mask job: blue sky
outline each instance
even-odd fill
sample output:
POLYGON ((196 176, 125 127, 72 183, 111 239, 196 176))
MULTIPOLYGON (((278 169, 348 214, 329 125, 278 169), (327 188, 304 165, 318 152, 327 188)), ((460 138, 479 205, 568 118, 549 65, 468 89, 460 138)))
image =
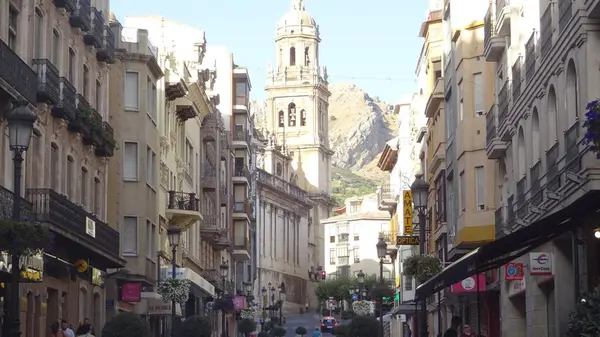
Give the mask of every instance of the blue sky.
MULTIPOLYGON (((396 103, 401 96, 412 93, 415 89, 414 72, 422 41, 417 34, 425 16, 427 1, 372 0, 368 1, 350 0, 305 0, 306 10, 317 19, 322 36, 321 51, 321 64, 327 66, 330 82, 353 82, 373 96, 378 96, 389 103, 396 103)), ((276 25, 280 18, 291 6, 292 0, 186 0, 112 0, 111 9, 122 22, 125 16, 148 14, 161 15, 167 19, 184 23, 206 31, 207 44, 226 45, 234 54, 235 63, 249 68, 253 85, 252 97, 264 98, 264 88, 267 64, 275 59, 276 53, 274 38, 276 25)))

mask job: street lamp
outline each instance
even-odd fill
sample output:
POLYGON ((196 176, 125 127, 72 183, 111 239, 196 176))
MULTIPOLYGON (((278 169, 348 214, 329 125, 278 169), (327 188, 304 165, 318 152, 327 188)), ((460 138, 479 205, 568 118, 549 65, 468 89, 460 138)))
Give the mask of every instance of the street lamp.
MULTIPOLYGON (((220 266, 219 266, 221 274, 222 280, 222 297, 225 298, 225 291, 226 285, 225 285, 229 270, 229 263, 222 258, 222 262, 220 266)), ((221 322, 222 324, 222 335, 223 337, 227 337, 228 333, 226 330, 225 314, 225 310, 223 307, 222 312, 221 322)))
MULTIPOLYGON (((177 248, 179 244, 181 235, 181 230, 179 227, 171 226, 167 229, 167 234, 169 242, 171 247, 172 253, 172 279, 176 279, 176 267, 177 269, 176 260, 176 256, 177 248)), ((176 313, 176 302, 173 300, 171 303, 172 308, 171 309, 171 336, 175 337, 176 313)))
MULTIPOLYGON (((380 282, 382 289, 384 284, 383 273, 383 262, 387 254, 387 244, 381 236, 376 246, 377 250, 377 254, 380 260, 379 263, 380 282)), ((384 335, 383 320, 383 296, 381 296, 380 308, 379 308, 381 331, 382 336, 384 335)))
POLYGON ((286 295, 285 291, 285 287, 283 283, 282 284, 278 286, 279 298, 279 325, 282 326, 283 324, 283 319, 282 310, 283 302, 285 299, 285 295, 286 295))
MULTIPOLYGON (((261 325, 263 324, 264 320, 264 316, 266 312, 266 304, 268 304, 268 298, 266 302, 265 300, 265 296, 267 296, 267 289, 264 285, 261 290, 262 294, 262 298, 261 298, 263 310, 263 316, 261 320, 261 325)), ((260 327, 262 328, 262 326, 260 327)), ((262 329, 260 330, 262 331, 262 329)))
MULTIPOLYGON (((274 297, 275 299, 275 294, 276 288, 273 286, 272 285, 270 289, 271 297, 271 309, 270 316, 273 317, 275 313, 275 302, 274 297)), ((271 285, 271 283, 268 284, 271 285)))
MULTIPOLYGON (((13 192, 14 190, 12 218, 16 222, 20 222, 21 202, 21 184, 23 156, 23 152, 27 151, 33 130, 33 126, 37 118, 36 114, 28 108, 26 103, 21 103, 5 115, 8 124, 9 132, 9 149, 14 152, 13 161, 13 192)), ((10 308, 8 311, 10 315, 7 320, 8 324, 7 335, 11 337, 18 337, 21 335, 20 328, 20 311, 19 286, 20 270, 19 266, 20 260, 20 255, 15 254, 11 254, 11 274, 10 295, 8 296, 10 308)))
MULTIPOLYGON (((425 241, 426 237, 425 232, 426 223, 425 211, 427 207, 429 187, 428 183, 423 179, 423 175, 415 175, 415 179, 411 186, 411 190, 413 199, 414 207, 417 211, 419 224, 419 236, 420 240, 419 245, 419 251, 420 255, 425 255, 425 241)), ((421 336, 428 336, 426 299, 421 299, 420 315, 419 320, 421 329, 419 329, 421 336)))
MULTIPOLYGON (((365 279, 365 275, 361 269, 357 274, 358 284, 359 282, 359 288, 358 292, 362 291, 364 285, 365 279)), ((363 300, 364 298, 364 296, 359 299, 363 300)), ((359 293, 359 298, 361 295, 361 293, 359 293)))

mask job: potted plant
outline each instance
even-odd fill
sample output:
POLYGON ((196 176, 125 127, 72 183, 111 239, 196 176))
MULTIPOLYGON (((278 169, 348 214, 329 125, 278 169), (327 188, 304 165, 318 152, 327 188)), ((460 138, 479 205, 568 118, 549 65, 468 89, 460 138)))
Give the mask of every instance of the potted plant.
POLYGON ((301 326, 297 327, 295 331, 296 335, 304 336, 305 335, 308 333, 306 328, 305 328, 301 326))
POLYGON ((273 336, 278 337, 283 337, 285 336, 287 332, 285 328, 278 326, 277 326, 273 328, 272 331, 273 336))
POLYGON ((600 103, 599 98, 588 103, 586 107, 585 120, 583 126, 586 130, 584 137, 584 143, 590 146, 590 150, 596 154, 597 158, 600 158, 600 103))
POLYGON ((574 311, 570 313, 568 327, 565 336, 568 337, 595 336, 600 336, 600 320, 597 319, 600 317, 600 287, 596 287, 589 295, 581 299, 577 305, 574 311))
POLYGON ((261 311, 260 310, 258 307, 252 307, 244 309, 240 312, 240 318, 243 319, 251 319, 253 320, 257 318, 260 318, 261 311))
POLYGON ((174 301, 178 303, 184 303, 188 300, 189 296, 189 290, 191 285, 190 280, 186 279, 167 279, 159 283, 157 287, 157 293, 161 296, 163 300, 169 302, 174 301))
POLYGON ((181 323, 177 329, 176 337, 210 337, 212 334, 212 328, 210 322, 207 318, 200 316, 193 316, 187 318, 181 323))
POLYGON ((101 337, 151 337, 151 333, 149 325, 147 321, 139 315, 131 312, 123 312, 118 314, 104 325, 101 333, 101 337))
POLYGON ((248 337, 250 333, 254 332, 256 329, 257 325, 254 319, 242 319, 238 324, 238 331, 243 334, 244 334, 244 336, 248 337))
POLYGON ((356 316, 352 321, 347 327, 349 333, 348 336, 361 337, 377 337, 381 336, 381 331, 378 319, 372 316, 356 316))
POLYGON ((442 267, 441 263, 437 257, 428 255, 414 255, 404 259, 403 264, 404 269, 403 270, 404 275, 415 278, 420 284, 425 282, 442 271, 442 267))
POLYGON ((2 220, 0 223, 0 246, 5 250, 12 255, 28 256, 32 256, 40 253, 49 247, 51 235, 47 227, 42 224, 35 222, 21 222, 9 220, 2 220))
POLYGON ((359 301, 353 302, 352 307, 353 312, 358 316, 366 316, 370 314, 372 306, 372 302, 364 300, 359 301))

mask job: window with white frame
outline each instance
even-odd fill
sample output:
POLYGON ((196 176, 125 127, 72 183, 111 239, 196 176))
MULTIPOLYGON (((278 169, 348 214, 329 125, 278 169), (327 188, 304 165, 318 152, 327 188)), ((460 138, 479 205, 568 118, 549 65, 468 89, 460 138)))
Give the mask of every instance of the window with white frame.
POLYGON ((473 73, 473 78, 474 108, 475 116, 482 116, 484 107, 484 93, 482 73, 473 73))
POLYGON ((138 181, 138 144, 135 142, 125 142, 123 156, 124 154, 123 163, 123 176, 124 180, 129 181, 138 181))
POLYGON ((127 71, 125 75, 124 104, 126 110, 139 111, 139 73, 127 71))
POLYGON ((134 216, 125 216, 123 220, 123 227, 121 233, 121 242, 122 252, 123 256, 138 256, 138 218, 134 216))
POLYGON ((146 103, 147 107, 146 107, 148 115, 152 118, 152 120, 156 122, 157 118, 157 90, 155 85, 150 77, 147 78, 146 95, 146 103))
POLYGON ((149 147, 147 147, 146 160, 146 162, 147 182, 150 186, 155 187, 156 181, 156 155, 154 151, 149 147))
POLYGON ((358 246, 355 246, 353 249, 354 263, 359 263, 360 261, 360 250, 358 246))
POLYGON ((152 221, 148 220, 146 222, 146 254, 149 259, 154 260, 156 257, 156 226, 152 221))
POLYGON ((476 201, 478 210, 485 210, 485 175, 483 166, 475 167, 475 171, 476 193, 476 201))

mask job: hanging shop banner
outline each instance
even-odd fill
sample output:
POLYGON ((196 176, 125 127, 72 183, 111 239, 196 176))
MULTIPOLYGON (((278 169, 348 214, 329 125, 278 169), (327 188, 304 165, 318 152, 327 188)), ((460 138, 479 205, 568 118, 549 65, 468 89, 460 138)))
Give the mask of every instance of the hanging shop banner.
POLYGON ((537 276, 549 276, 553 275, 552 261, 552 257, 551 253, 539 252, 529 253, 530 261, 530 275, 537 276))
POLYGON ((461 293, 482 292, 486 291, 486 277, 484 273, 472 276, 467 278, 462 281, 452 285, 451 290, 452 293, 461 293))
POLYGON ((524 276, 524 266, 522 263, 510 262, 505 265, 505 280, 511 281, 514 280, 522 280, 524 276))
POLYGON ((405 235, 411 235, 413 232, 413 205, 412 190, 403 190, 403 224, 404 228, 403 233, 405 235))

